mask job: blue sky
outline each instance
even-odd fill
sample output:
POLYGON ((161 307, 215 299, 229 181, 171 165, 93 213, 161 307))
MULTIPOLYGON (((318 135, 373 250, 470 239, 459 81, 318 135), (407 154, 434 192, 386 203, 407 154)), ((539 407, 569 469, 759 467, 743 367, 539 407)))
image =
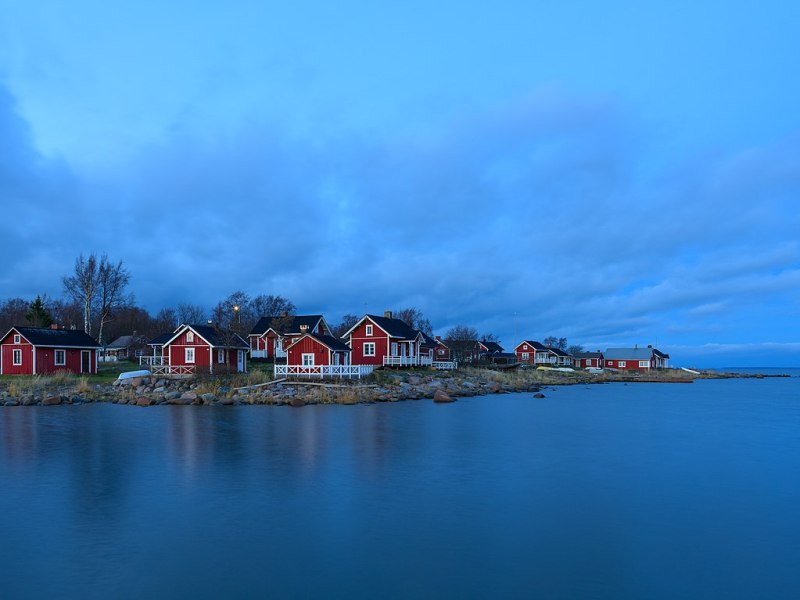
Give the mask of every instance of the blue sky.
POLYGON ((186 301, 210 307, 235 289, 288 296, 302 312, 324 312, 333 323, 343 315, 417 305, 431 320, 438 334, 461 322, 497 335, 509 348, 522 338, 566 337, 589 348, 655 343, 683 365, 800 365, 800 261, 800 80, 797 76, 799 4, 787 2, 594 2, 403 3, 390 9, 362 2, 127 3, 6 0, 0 23, 0 298, 62 293, 60 282, 79 252, 105 252, 128 265, 138 302, 152 311, 186 301))

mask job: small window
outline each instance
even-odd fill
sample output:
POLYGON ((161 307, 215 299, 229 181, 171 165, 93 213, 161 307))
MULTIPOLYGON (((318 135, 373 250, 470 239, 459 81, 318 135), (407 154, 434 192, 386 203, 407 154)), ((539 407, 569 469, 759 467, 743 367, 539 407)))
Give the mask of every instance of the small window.
POLYGON ((218 353, 217 362, 220 364, 224 364, 225 360, 225 351, 219 348, 218 353))
POLYGON ((367 324, 366 327, 366 335, 368 336, 372 336, 373 334, 373 327, 371 324, 367 324))
POLYGON ((13 357, 12 356, 12 361, 14 366, 18 366, 22 365, 22 350, 20 349, 14 349, 12 353, 13 357))
POLYGON ((302 356, 302 366, 314 366, 314 354, 312 353, 303 353, 302 356))
POLYGON ((622 368, 626 367, 626 361, 618 361, 618 365, 621 369, 622 368))
POLYGON ((21 343, 21 337, 19 334, 15 334, 13 337, 13 342, 16 346, 17 345, 21 343))
POLYGON ((371 342, 367 342, 369 343, 364 343, 363 348, 363 355, 366 356, 375 356, 375 343, 371 342))
POLYGON ((193 364, 195 361, 195 349, 193 348, 185 348, 185 363, 189 364, 193 364))
POLYGON ((523 350, 528 350, 528 346, 527 345, 523 345, 523 350))
POLYGON ((640 361, 639 362, 639 367, 646 368, 650 366, 650 362, 647 360, 642 360, 640 361))
POLYGON ((186 342, 189 343, 193 343, 194 341, 194 332, 190 331, 187 331, 186 336, 186 342))
POLYGON ((55 366, 66 366, 65 354, 66 356, 65 350, 55 350, 55 366))

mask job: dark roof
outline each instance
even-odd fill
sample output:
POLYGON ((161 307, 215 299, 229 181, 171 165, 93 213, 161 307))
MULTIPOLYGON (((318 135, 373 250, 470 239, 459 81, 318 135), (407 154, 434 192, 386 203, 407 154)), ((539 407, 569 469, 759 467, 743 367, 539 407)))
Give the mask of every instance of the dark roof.
POLYGON ((127 335, 125 336, 121 336, 116 339, 105 347, 108 349, 112 349, 125 348, 142 343, 143 337, 138 335, 127 335))
POLYGON ((483 340, 485 341, 480 341, 480 345, 481 344, 488 349, 486 350, 490 353, 503 353, 504 349, 498 344, 500 343, 487 341, 483 340))
POLYGON ((547 348, 558 356, 566 357, 570 357, 573 355, 571 355, 567 352, 558 348, 553 347, 549 348, 547 348))
POLYGON ((549 349, 541 343, 537 341, 524 340, 517 345, 517 349, 521 344, 527 344, 535 350, 541 351, 549 349))
POLYGON ((653 353, 658 356, 664 359, 668 359, 670 358, 669 354, 660 351, 654 348, 653 349, 653 353))
POLYGON ((26 327, 16 327, 12 328, 20 334, 34 346, 65 347, 96 348, 101 347, 94 339, 83 331, 75 330, 42 328, 26 327))
POLYGON ((598 351, 593 352, 577 352, 573 355, 577 359, 599 358, 603 358, 603 353, 598 351))
MULTIPOLYGON (((214 347, 227 348, 234 348, 249 349, 249 344, 237 334, 232 334, 229 338, 224 334, 213 327, 208 325, 202 325, 188 324, 184 326, 189 327, 214 347)), ((175 338, 185 329, 183 325, 174 333, 170 335, 169 341, 175 338)))
POLYGON ((351 348, 349 346, 333 336, 325 335, 307 334, 329 348, 334 351, 340 351, 351 352, 351 348))
POLYGON ((149 341, 147 345, 156 346, 163 346, 167 342, 175 335, 172 331, 167 333, 163 333, 149 341))
POLYGON ((411 327, 406 323, 399 319, 373 315, 365 315, 382 329, 387 332, 389 336, 406 340, 414 340, 420 333, 411 327))
POLYGON ((287 316, 269 316, 263 317, 258 321, 249 334, 259 336, 265 334, 270 328, 281 334, 299 334, 304 333, 300 330, 301 325, 306 325, 310 332, 324 316, 320 315, 289 315, 287 316))
POLYGON ((431 348, 435 348, 439 342, 433 338, 432 338, 423 332, 418 332, 422 335, 423 341, 422 346, 431 348))

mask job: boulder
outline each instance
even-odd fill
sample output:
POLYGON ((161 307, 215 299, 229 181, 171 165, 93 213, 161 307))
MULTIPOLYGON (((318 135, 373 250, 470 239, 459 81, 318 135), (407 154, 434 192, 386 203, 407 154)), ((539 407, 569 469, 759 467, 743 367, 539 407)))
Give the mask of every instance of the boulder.
POLYGON ((450 403, 456 401, 447 393, 441 389, 437 389, 433 397, 433 401, 437 403, 450 403))
POLYGON ((63 402, 60 396, 52 395, 54 396, 47 396, 42 399, 42 405, 45 406, 59 405, 63 402))
POLYGON ((180 397, 181 400, 185 400, 189 402, 191 402, 197 399, 198 397, 197 393, 189 391, 183 393, 180 397))
POLYGON ((299 398, 295 398, 297 397, 291 399, 289 403, 290 406, 295 407, 302 407, 306 405, 305 401, 299 398))
POLYGON ((533 395, 533 397, 539 399, 547 397, 543 394, 544 393, 539 392, 533 395))
POLYGON ((230 406, 235 404, 234 398, 230 397, 224 397, 219 400, 219 404, 225 406, 230 406))
POLYGON ((153 405, 156 402, 152 399, 147 397, 141 396, 143 397, 138 397, 135 402, 136 406, 144 407, 153 405))

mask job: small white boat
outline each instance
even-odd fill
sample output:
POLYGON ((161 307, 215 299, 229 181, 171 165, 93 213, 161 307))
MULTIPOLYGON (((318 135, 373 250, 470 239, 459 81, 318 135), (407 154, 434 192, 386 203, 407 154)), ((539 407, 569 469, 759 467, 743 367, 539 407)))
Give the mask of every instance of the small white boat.
POLYGON ((151 372, 147 370, 135 370, 137 371, 124 372, 119 374, 118 380, 123 380, 132 378, 143 377, 151 375, 151 372))

